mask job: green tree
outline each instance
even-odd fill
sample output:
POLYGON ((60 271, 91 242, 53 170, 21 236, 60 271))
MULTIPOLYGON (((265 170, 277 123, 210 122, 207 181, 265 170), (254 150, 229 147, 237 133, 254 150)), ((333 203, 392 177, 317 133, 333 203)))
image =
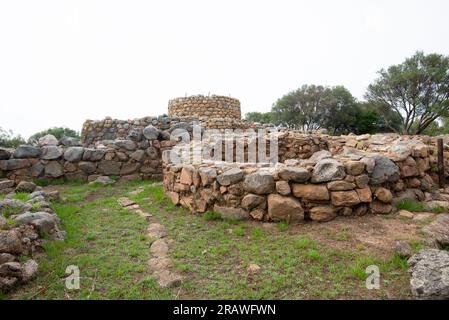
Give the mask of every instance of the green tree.
POLYGON ((324 109, 327 104, 326 100, 329 99, 330 89, 322 86, 310 85, 303 85, 302 87, 285 95, 276 101, 272 108, 273 118, 275 122, 284 126, 292 128, 300 129, 304 131, 316 130, 323 126, 324 109))
POLYGON ((270 112, 263 113, 259 112, 250 112, 245 114, 245 118, 247 121, 256 122, 263 124, 275 124, 274 121, 272 113, 270 112))
POLYGON ((422 52, 416 52, 416 54, 402 63, 379 71, 379 77, 369 86, 365 97, 371 102, 389 106, 401 120, 401 132, 405 134, 420 134, 431 124, 440 117, 448 115, 449 107, 449 57, 438 54, 432 54, 426 55, 422 52))
POLYGON ((19 135, 15 135, 12 130, 4 130, 4 129, 0 127, 0 146, 3 147, 10 148, 14 148, 22 144, 25 144, 25 140, 19 135))
POLYGON ((355 99, 349 91, 344 86, 337 86, 330 89, 327 93, 326 99, 323 99, 323 105, 321 108, 324 115, 322 119, 323 126, 329 130, 334 134, 345 134, 356 131, 358 118, 361 116, 361 111, 355 99))
POLYGON ((34 134, 28 139, 28 143, 33 144, 38 142, 39 138, 40 138, 46 135, 50 134, 56 137, 58 140, 65 136, 65 137, 69 137, 80 138, 80 136, 78 132, 74 130, 64 127, 53 127, 48 129, 34 134))

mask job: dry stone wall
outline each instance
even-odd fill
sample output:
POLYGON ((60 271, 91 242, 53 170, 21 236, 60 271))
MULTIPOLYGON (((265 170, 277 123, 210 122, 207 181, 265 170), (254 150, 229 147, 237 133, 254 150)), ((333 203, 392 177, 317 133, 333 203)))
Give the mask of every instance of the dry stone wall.
POLYGON ((117 139, 104 145, 99 145, 94 148, 84 147, 79 144, 75 146, 69 146, 61 144, 56 140, 48 144, 37 146, 23 145, 13 150, 0 149, 0 179, 0 191, 7 191, 20 181, 30 181, 40 179, 58 179, 92 181, 101 176, 119 176, 125 179, 162 179, 162 172, 161 153, 172 148, 178 142, 169 140, 160 141, 146 139, 138 143, 131 140, 117 139))
MULTIPOLYGON (((311 136, 288 133, 281 137, 279 144, 282 162, 272 167, 261 165, 218 162, 204 163, 200 165, 182 165, 170 162, 168 154, 174 151, 166 151, 162 158, 169 161, 164 163, 164 188, 174 204, 180 205, 196 213, 203 213, 212 209, 225 217, 241 219, 254 219, 264 221, 277 221, 281 220, 298 221, 304 220, 327 221, 339 215, 348 216, 360 216, 368 213, 387 214, 394 211, 393 203, 406 199, 422 201, 438 198, 437 178, 435 174, 435 149, 431 142, 401 137, 392 140, 386 139, 382 152, 378 147, 366 146, 365 150, 343 145, 336 149, 335 145, 342 142, 342 138, 330 138, 323 136, 311 136)), ((358 141, 365 141, 366 136, 358 141)))

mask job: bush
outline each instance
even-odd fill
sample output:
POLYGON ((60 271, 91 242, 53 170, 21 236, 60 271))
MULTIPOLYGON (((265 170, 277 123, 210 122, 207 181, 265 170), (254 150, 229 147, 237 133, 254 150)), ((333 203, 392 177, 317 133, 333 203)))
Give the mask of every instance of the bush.
POLYGON ((14 148, 22 144, 25 144, 25 140, 19 135, 14 135, 14 133, 10 130, 4 130, 4 129, 0 127, 0 147, 13 148, 14 148))

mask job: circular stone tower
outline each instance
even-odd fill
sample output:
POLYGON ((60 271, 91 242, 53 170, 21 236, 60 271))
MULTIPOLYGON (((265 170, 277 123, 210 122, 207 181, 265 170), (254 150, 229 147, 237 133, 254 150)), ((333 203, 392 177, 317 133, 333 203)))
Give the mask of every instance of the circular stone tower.
POLYGON ((171 117, 177 117, 183 119, 191 119, 195 118, 198 119, 227 118, 240 121, 241 117, 240 101, 230 97, 213 95, 211 96, 206 96, 199 95, 195 96, 191 96, 173 99, 168 102, 168 115, 171 117))

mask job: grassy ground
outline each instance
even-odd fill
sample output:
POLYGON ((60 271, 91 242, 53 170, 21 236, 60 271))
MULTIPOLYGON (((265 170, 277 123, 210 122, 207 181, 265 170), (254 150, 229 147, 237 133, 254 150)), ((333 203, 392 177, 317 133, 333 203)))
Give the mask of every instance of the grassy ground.
MULTIPOLYGON (((161 185, 141 181, 137 182, 119 183, 112 187, 92 187, 76 184, 56 186, 65 200, 55 205, 55 209, 61 218, 68 235, 65 242, 50 242, 45 247, 46 257, 40 258, 39 277, 17 291, 2 298, 19 299, 261 299, 328 299, 409 298, 409 288, 406 262, 381 246, 372 245, 363 239, 372 239, 370 234, 380 230, 378 237, 382 239, 388 231, 374 225, 373 229, 362 229, 371 220, 343 218, 333 223, 290 226, 286 224, 264 224, 253 222, 224 221, 214 213, 201 216, 192 215, 185 210, 174 206, 165 198, 161 185), (139 203, 141 207, 161 220, 167 227, 170 237, 176 241, 171 254, 175 263, 175 268, 187 278, 180 288, 161 290, 146 268, 151 241, 143 236, 148 223, 141 217, 118 207, 117 198, 128 194, 140 186, 144 187, 144 192, 129 197, 139 203), (81 290, 67 290, 64 285, 65 271, 68 265, 79 266, 81 274, 81 290), (374 264, 380 268, 381 285, 379 290, 369 290, 365 288, 366 267, 374 264), (253 273, 246 270, 250 264, 257 264, 261 268, 259 272, 253 273), (358 238, 356 229, 348 228, 354 224, 367 233, 358 238)), ((374 223, 392 224, 388 219, 376 217, 374 223)), ((416 249, 420 246, 419 240, 410 239, 416 249)), ((399 229, 403 230, 402 222, 394 219, 399 229)))

